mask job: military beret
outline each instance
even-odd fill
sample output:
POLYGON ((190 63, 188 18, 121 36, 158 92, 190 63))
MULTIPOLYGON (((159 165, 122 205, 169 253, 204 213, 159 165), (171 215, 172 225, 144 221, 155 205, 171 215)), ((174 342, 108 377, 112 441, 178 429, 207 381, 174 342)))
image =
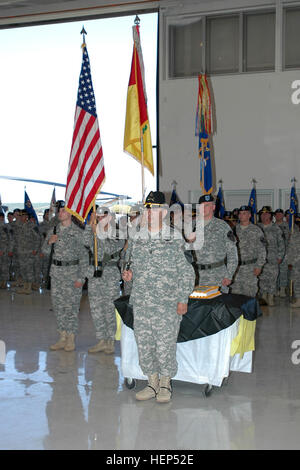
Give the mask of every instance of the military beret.
POLYGON ((201 203, 210 202, 215 202, 215 199, 213 195, 209 194, 205 194, 205 195, 200 196, 198 203, 201 204, 201 203))
POLYGON ((157 191, 151 191, 148 195, 145 201, 145 204, 144 204, 146 208, 150 208, 153 206, 165 206, 165 196, 163 192, 157 191))
POLYGON ((59 209, 65 207, 65 201, 61 200, 58 200, 55 205, 57 205, 55 206, 59 209))
POLYGON ((283 209, 278 208, 278 210, 277 208, 274 212, 274 214, 278 213, 282 213, 283 214, 284 213, 283 209))
POLYGON ((241 206, 238 210, 239 212, 243 211, 247 211, 252 212, 252 210, 250 206, 248 205, 245 205, 241 206))

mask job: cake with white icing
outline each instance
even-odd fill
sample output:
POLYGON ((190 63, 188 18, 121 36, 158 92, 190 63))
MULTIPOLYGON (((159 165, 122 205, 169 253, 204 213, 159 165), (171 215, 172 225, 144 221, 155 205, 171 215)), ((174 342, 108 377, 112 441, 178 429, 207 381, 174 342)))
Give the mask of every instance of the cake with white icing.
POLYGON ((192 299, 209 299, 214 298, 220 295, 221 295, 221 293, 218 286, 196 286, 193 292, 188 296, 192 299))

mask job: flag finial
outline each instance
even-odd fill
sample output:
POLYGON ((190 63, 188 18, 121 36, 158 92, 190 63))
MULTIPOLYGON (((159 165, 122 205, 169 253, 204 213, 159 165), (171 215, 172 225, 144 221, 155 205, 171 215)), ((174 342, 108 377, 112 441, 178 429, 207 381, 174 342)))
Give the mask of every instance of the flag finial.
POLYGON ((81 33, 83 36, 83 43, 85 46, 85 36, 87 33, 83 25, 80 35, 81 33))
POLYGON ((291 182, 295 184, 297 181, 297 180, 294 176, 291 180, 291 182))
POLYGON ((134 22, 135 25, 139 25, 140 23, 140 17, 139 19, 138 15, 136 15, 134 22))

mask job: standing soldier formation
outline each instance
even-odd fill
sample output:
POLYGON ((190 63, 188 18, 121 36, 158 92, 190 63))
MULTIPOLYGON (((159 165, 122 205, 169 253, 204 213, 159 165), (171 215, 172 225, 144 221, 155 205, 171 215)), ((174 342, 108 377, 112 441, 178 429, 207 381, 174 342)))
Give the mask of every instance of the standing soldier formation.
POLYGON ((13 248, 13 242, 12 235, 7 224, 4 223, 4 212, 0 212, 0 289, 6 289, 7 283, 9 279, 9 271, 13 248))

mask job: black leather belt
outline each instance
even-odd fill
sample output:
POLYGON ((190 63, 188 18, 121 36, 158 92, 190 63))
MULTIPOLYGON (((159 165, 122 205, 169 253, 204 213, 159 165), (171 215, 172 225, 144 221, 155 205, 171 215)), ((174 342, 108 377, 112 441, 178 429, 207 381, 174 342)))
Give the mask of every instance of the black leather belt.
POLYGON ((198 264, 197 262, 197 265, 200 270, 204 270, 211 269, 225 265, 225 260, 221 260, 221 261, 215 263, 207 264, 198 264))
POLYGON ((254 259, 253 259, 242 261, 239 262, 239 265, 244 265, 255 264, 257 260, 257 258, 256 258, 254 259))
MULTIPOLYGON (((106 263, 101 262, 103 261, 98 261, 98 267, 103 268, 106 266, 116 266, 118 265, 118 261, 110 261, 106 263)), ((90 260, 90 265, 94 265, 94 261, 90 260)))
POLYGON ((64 261, 53 259, 51 263, 57 266, 72 266, 77 265, 79 264, 79 260, 65 261, 64 261))

